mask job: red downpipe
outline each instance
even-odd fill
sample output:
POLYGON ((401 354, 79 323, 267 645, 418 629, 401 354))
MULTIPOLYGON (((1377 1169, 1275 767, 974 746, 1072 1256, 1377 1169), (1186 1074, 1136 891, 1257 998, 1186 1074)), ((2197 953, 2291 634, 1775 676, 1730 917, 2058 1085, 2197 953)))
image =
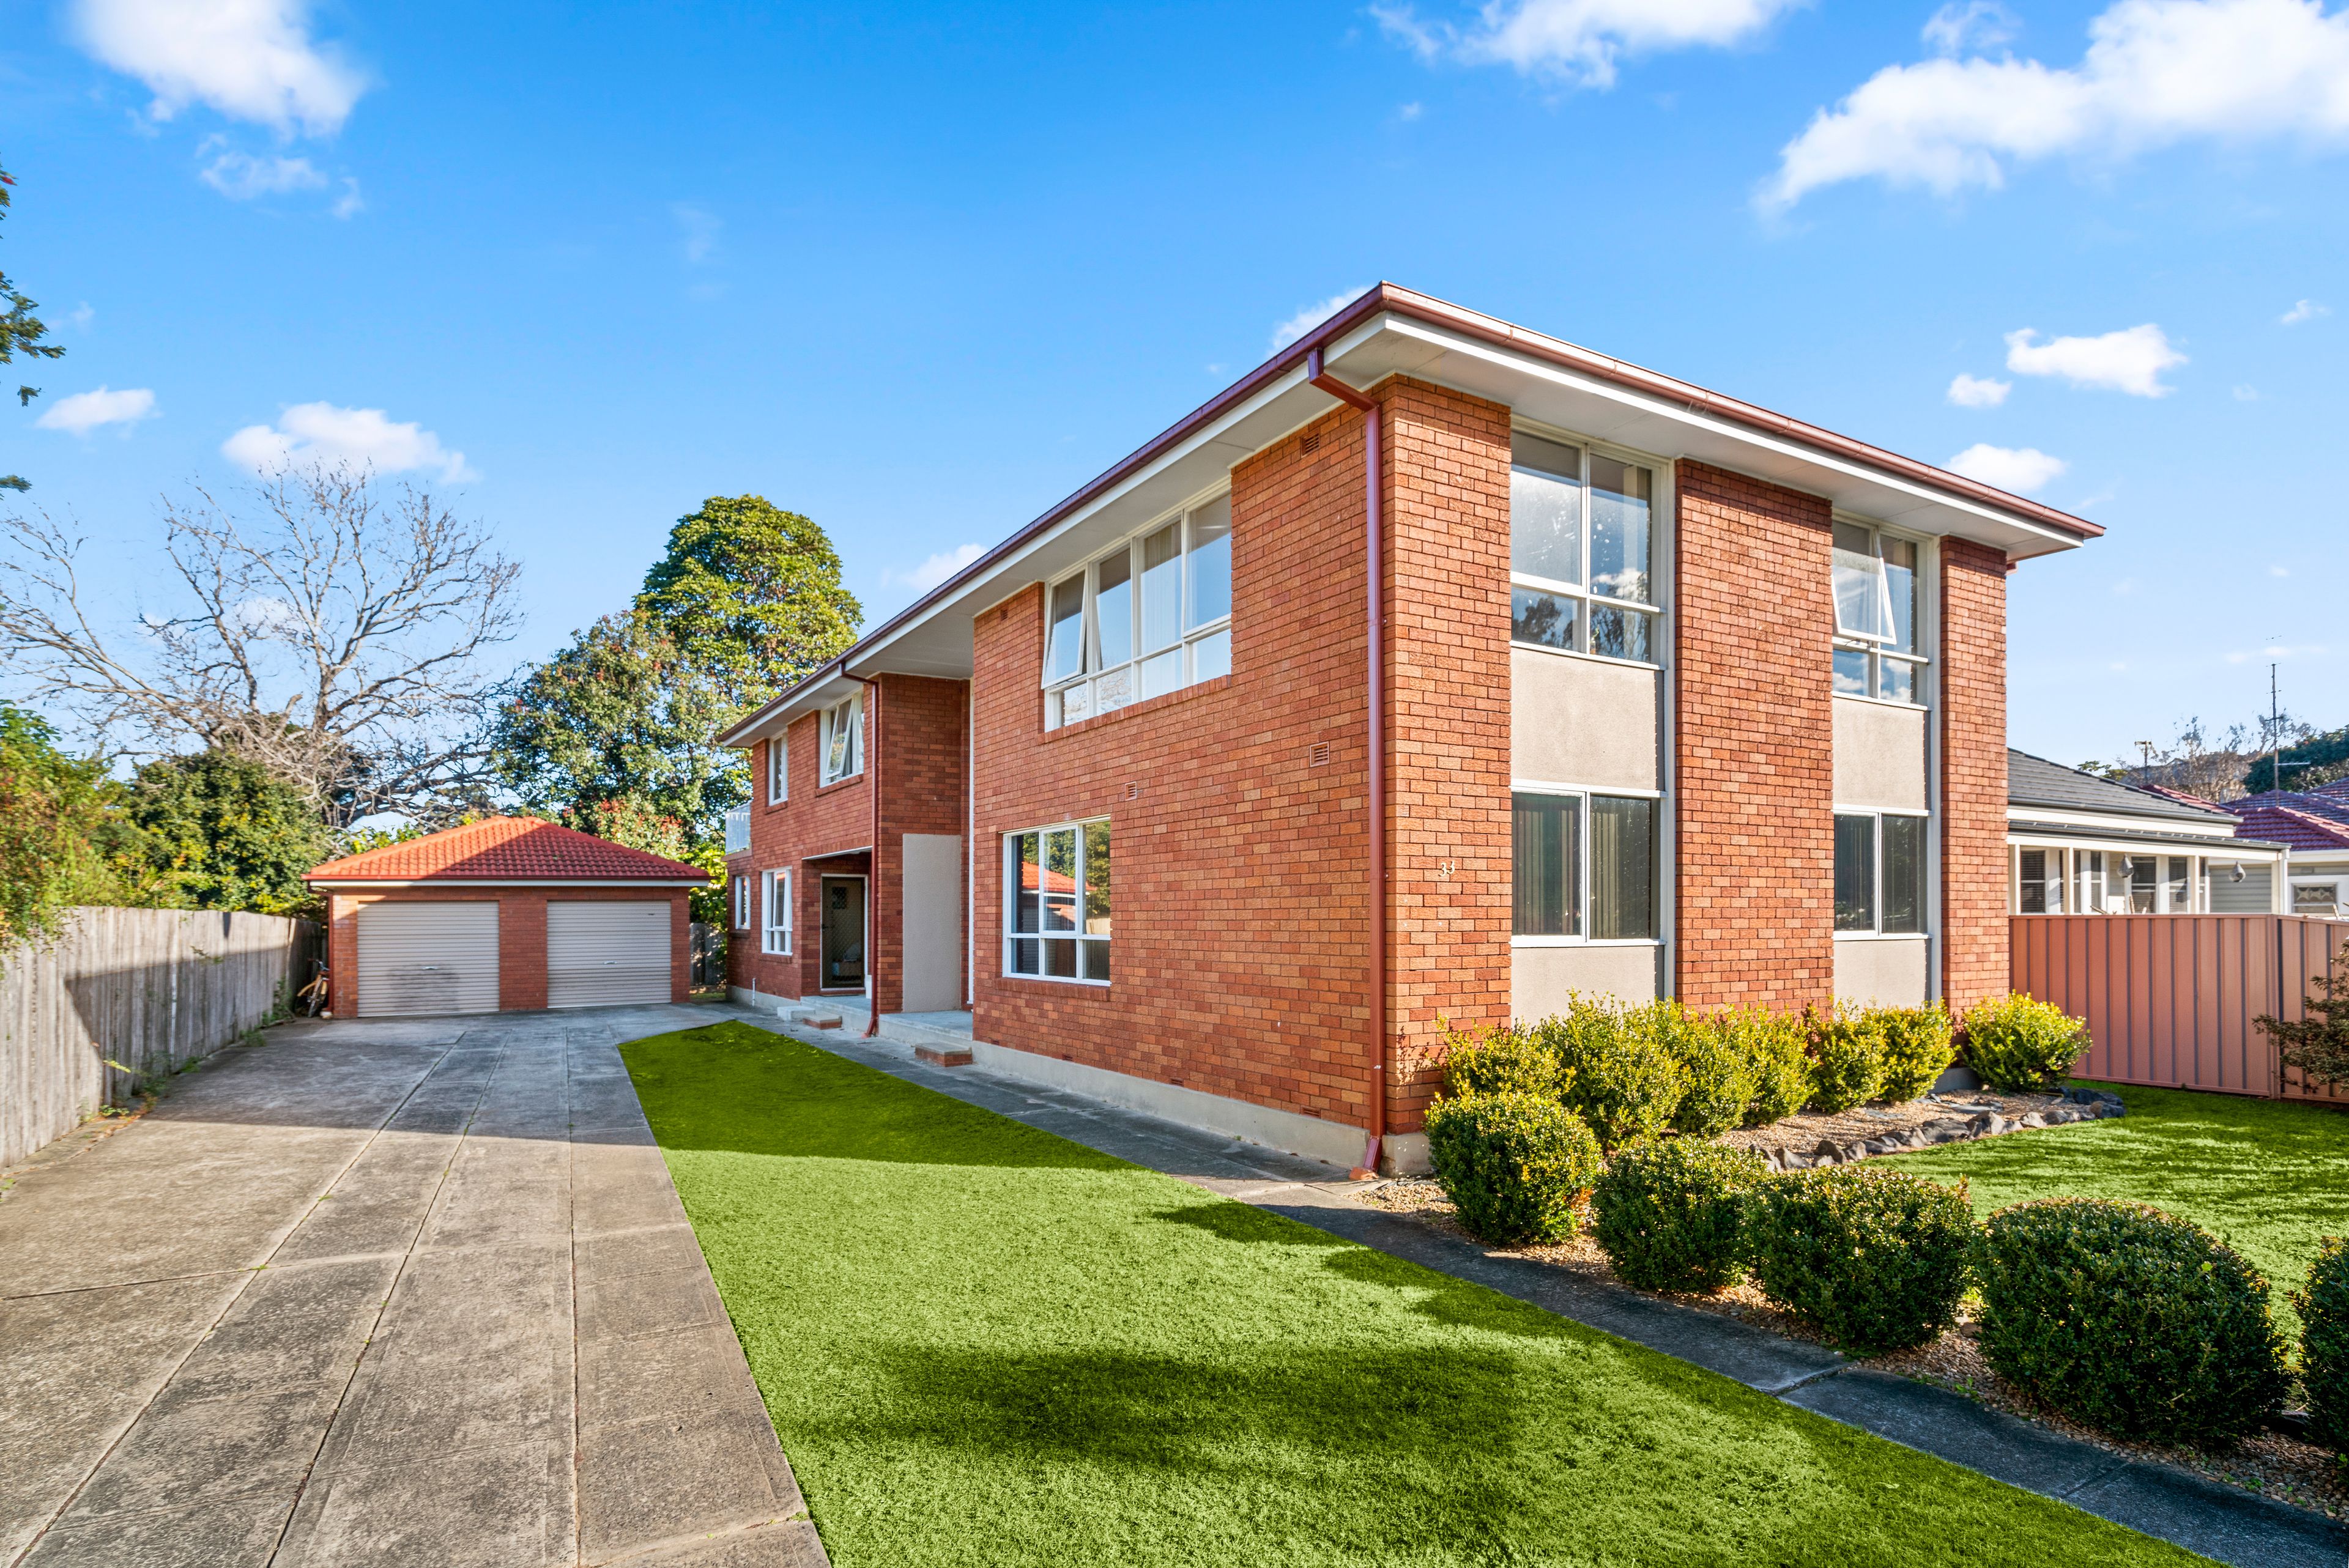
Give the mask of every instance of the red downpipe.
POLYGON ((1365 531, 1368 718, 1368 820, 1371 963, 1370 1016, 1372 1034, 1371 1116, 1362 1163, 1350 1174, 1358 1179, 1377 1174, 1387 1111, 1389 1039, 1387 995, 1389 907, 1386 836, 1386 734, 1383 686, 1384 635, 1382 592, 1382 447, 1378 402, 1326 372, 1320 346, 1308 352, 1307 379, 1312 385, 1364 415, 1365 531))
POLYGON ((869 841, 872 846, 866 914, 867 927, 865 955, 868 981, 868 1021, 863 1038, 877 1037, 879 1019, 879 936, 882 929, 881 904, 883 876, 880 758, 880 707, 877 679, 850 675, 843 664, 843 674, 860 682, 864 689, 864 762, 871 811, 869 841))

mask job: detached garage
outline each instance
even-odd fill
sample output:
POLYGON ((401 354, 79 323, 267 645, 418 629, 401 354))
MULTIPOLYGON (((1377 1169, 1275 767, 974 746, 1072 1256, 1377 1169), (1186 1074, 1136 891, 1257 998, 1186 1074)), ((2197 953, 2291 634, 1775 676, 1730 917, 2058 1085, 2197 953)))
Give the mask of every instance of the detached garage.
POLYGON ((317 866, 305 878, 329 903, 330 1010, 338 1016, 388 1016, 684 1002, 688 993, 689 892, 711 881, 701 870, 529 817, 501 817, 477 821, 317 866))

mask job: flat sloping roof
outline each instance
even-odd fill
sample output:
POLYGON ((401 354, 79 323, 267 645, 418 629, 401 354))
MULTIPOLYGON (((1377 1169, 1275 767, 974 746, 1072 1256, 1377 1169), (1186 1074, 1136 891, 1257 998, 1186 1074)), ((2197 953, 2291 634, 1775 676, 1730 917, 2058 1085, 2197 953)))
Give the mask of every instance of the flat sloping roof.
POLYGON ((2191 821, 2208 827, 2232 815, 2215 808, 2191 805, 2175 798, 2127 786, 2008 748, 2009 804, 2191 821))
POLYGON ((639 851, 527 815, 489 818, 323 863, 305 873, 305 881, 360 882, 709 882, 709 873, 698 867, 639 851))

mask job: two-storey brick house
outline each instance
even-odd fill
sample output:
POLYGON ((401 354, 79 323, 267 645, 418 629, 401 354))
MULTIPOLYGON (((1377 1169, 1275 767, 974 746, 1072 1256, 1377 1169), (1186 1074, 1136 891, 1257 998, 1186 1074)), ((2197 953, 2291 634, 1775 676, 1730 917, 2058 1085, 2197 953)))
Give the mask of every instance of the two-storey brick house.
POLYGON ((1164 433, 730 731, 761 779, 734 853, 736 994, 765 999, 874 993, 883 1015, 965 1009, 983 1062, 1334 1160, 1416 1163, 1441 1020, 1473 1026, 1553 1011, 1571 991, 1789 1007, 1834 996, 1966 1002, 2005 985, 2005 576, 2015 562, 2094 538, 2095 525, 1947 472, 1414 293, 1382 284, 1164 433))

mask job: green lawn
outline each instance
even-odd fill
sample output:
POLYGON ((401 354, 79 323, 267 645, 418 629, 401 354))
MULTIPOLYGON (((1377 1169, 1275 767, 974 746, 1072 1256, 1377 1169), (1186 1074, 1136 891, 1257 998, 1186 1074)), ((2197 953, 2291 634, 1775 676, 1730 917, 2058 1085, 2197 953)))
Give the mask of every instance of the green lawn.
POLYGON ((2023 1132, 1891 1158, 1892 1164, 1940 1181, 1968 1180, 1978 1215, 2023 1200, 2052 1196, 2090 1196, 2147 1202, 2199 1223, 2230 1243, 2268 1277, 2277 1317, 2297 1354, 2298 1322, 2284 1295, 2302 1284, 2320 1236, 2349 1233, 2349 1111, 2224 1095, 2097 1084, 2121 1095, 2127 1113, 2120 1119, 2023 1132))
POLYGON ((2064 1507, 1785 1406, 1718 1377, 1493 1294, 1201 1191, 750 1026, 730 1022, 636 1042, 622 1049, 833 1563, 848 1568, 947 1564, 1425 1565, 1460 1563, 2178 1563, 2199 1559, 2064 1507))

